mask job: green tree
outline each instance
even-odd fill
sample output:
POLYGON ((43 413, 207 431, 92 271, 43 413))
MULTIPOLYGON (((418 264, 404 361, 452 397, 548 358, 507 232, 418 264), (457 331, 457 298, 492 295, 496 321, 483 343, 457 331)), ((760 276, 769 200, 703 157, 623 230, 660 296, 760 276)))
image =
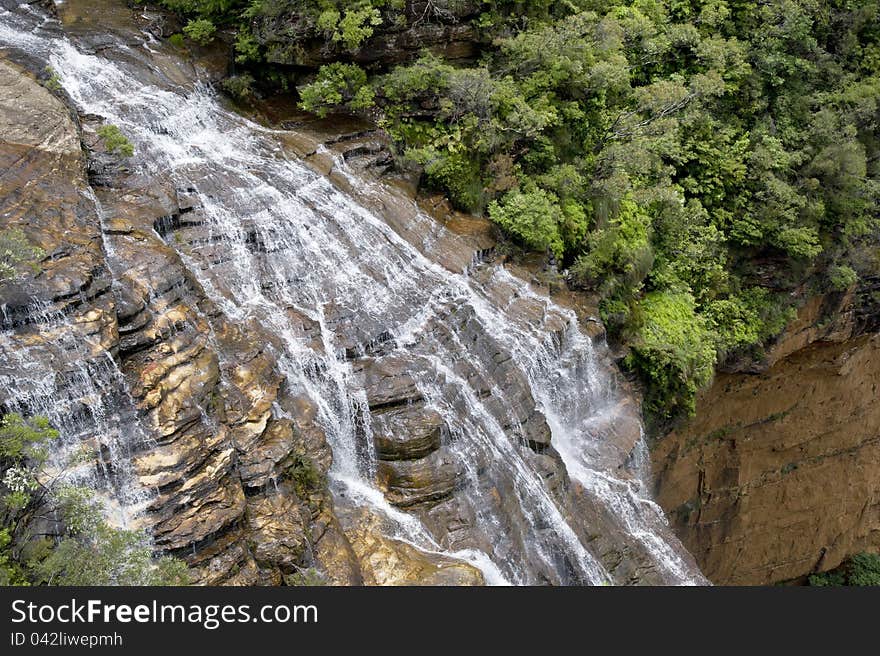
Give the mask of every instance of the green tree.
POLYGON ((116 585, 184 585, 188 583, 188 574, 184 562, 168 557, 154 558, 152 548, 143 532, 112 527, 105 521, 89 490, 62 485, 56 492, 56 500, 67 530, 47 551, 47 555, 30 563, 33 581, 40 584, 72 586, 79 585, 109 586, 116 585))
POLYGON ((814 586, 880 586, 880 554, 862 552, 852 556, 840 567, 832 571, 820 574, 809 575, 809 585, 814 586))
POLYGON ((630 365, 638 368, 652 384, 646 399, 654 416, 665 419, 672 417, 683 411, 692 414, 694 410, 696 393, 712 379, 716 357, 715 340, 704 318, 697 313, 694 298, 687 293, 651 292, 639 304, 637 332, 632 339, 632 351, 626 360, 630 365))
POLYGON ((542 189, 536 189, 530 192, 512 191, 505 195, 501 202, 493 201, 489 208, 489 215, 492 220, 507 231, 520 239, 529 247, 552 252, 556 257, 561 258, 564 251, 564 245, 559 227, 563 217, 563 212, 557 200, 549 193, 542 189))
POLYGON ((364 70, 356 65, 336 62, 321 68, 314 82, 304 87, 301 91, 301 106, 307 111, 313 112, 320 116, 326 116, 331 109, 344 106, 351 110, 361 110, 370 108, 373 103, 373 92, 367 81, 367 76, 364 70))

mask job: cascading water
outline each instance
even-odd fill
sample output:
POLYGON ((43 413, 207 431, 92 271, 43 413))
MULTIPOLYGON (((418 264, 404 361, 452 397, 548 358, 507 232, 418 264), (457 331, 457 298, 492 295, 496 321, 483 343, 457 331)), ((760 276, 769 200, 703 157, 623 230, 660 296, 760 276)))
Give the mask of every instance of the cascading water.
POLYGON ((60 443, 53 451, 49 466, 72 482, 105 492, 104 499, 116 522, 125 525, 145 500, 144 491, 139 488, 131 472, 130 459, 133 452, 149 444, 149 438, 139 429, 133 415, 133 406, 125 390, 124 379, 112 356, 105 351, 97 349, 80 337, 68 318, 43 303, 35 302, 28 312, 29 324, 23 327, 5 322, 0 337, 0 397, 6 410, 26 416, 45 416, 60 433, 60 443), (97 453, 97 470, 77 465, 78 449, 92 440, 86 447, 97 453), (27 344, 35 335, 39 336, 39 347, 27 344), (44 344, 52 344, 48 352, 44 344))
MULTIPOLYGON (((194 197, 199 227, 185 249, 163 234, 222 313, 234 322, 255 321, 279 340, 272 348, 291 389, 312 399, 333 452, 332 485, 337 496, 387 518, 391 536, 421 549, 468 561, 480 569, 489 583, 605 584, 616 580, 593 545, 596 529, 577 510, 585 506, 626 549, 642 553, 662 582, 703 583, 702 577, 669 542, 662 511, 645 495, 636 462, 628 475, 609 466, 607 428, 613 425, 622 400, 613 375, 599 365, 606 354, 581 333, 574 313, 558 307, 498 266, 478 265, 473 271, 450 272, 424 255, 377 216, 299 162, 288 158, 275 134, 224 108, 210 87, 198 82, 181 88, 148 62, 159 45, 148 40, 139 47, 116 43, 94 56, 22 12, 1 12, 0 46, 22 49, 49 62, 81 112, 101 116, 127 134, 138 152, 133 164, 142 175, 168 175, 194 197), (456 492, 444 507, 467 529, 452 531, 431 512, 392 505, 376 485, 378 466, 373 441, 371 407, 360 367, 376 355, 406 362, 423 408, 443 418, 442 465, 456 471, 456 492), (319 345, 305 339, 292 317, 304 318, 318 327, 319 345), (534 424, 551 429, 550 446, 534 436, 534 424), (534 309, 527 317, 515 309, 525 303, 534 309)), ((86 425, 102 434, 119 433, 121 377, 111 356, 94 360, 83 343, 63 348, 72 376, 54 383, 38 362, 45 354, 30 354, 11 327, 2 337, 3 382, 14 391, 6 405, 50 416, 74 442, 85 433, 70 405, 89 409, 86 425)), ((64 337, 64 320, 60 318, 45 323, 64 337)))

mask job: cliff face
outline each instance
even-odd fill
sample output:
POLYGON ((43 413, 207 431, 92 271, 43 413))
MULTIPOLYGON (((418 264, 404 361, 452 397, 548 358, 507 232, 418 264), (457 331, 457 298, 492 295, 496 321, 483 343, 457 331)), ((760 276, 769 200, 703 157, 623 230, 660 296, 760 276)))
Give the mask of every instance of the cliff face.
POLYGON ((695 419, 658 440, 652 452, 657 499, 668 513, 672 525, 711 581, 717 584, 771 584, 835 568, 849 555, 880 546, 880 370, 880 335, 862 333, 873 325, 864 309, 864 295, 848 294, 832 298, 817 297, 808 302, 778 345, 768 354, 767 367, 755 373, 721 373, 699 400, 695 419))
POLYGON ((222 321, 175 255, 152 230, 155 218, 179 211, 180 200, 175 189, 126 178, 100 146, 86 121, 82 137, 96 149, 87 170, 77 125, 63 104, 23 71, 0 60, 0 83, 11 92, 3 95, 0 152, 7 167, 0 185, 4 226, 20 228, 49 255, 36 276, 2 287, 6 325, 33 355, 42 353, 61 370, 65 361, 36 323, 32 310, 35 300, 51 308, 50 314, 66 318, 62 330, 77 332, 69 336, 91 346, 96 361, 109 351, 118 361, 142 420, 156 440, 155 448, 134 455, 134 466, 142 485, 159 492, 151 507, 150 520, 159 545, 169 551, 185 550, 197 578, 205 582, 279 582, 282 574, 295 572, 310 539, 307 530, 314 523, 317 537, 333 529, 333 515, 326 510, 326 495, 317 489, 311 498, 285 494, 288 485, 263 489, 270 478, 284 479, 285 464, 298 452, 325 470, 331 458, 322 435, 296 420, 269 420, 269 404, 284 397, 270 357, 239 329, 222 321), (87 171, 109 217, 103 227, 87 194, 87 171), (130 265, 116 276, 107 257, 107 248, 130 265), (234 354, 236 365, 220 365, 234 354))

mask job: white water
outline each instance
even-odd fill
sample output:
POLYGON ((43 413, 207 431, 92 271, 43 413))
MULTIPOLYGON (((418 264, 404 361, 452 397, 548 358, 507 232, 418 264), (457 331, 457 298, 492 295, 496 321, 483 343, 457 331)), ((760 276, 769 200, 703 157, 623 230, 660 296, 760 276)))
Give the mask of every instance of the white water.
MULTIPOLYGON (((645 495, 638 476, 619 478, 606 468, 604 436, 595 426, 613 420, 620 402, 613 377, 601 371, 592 342, 580 332, 574 314, 531 292, 526 284, 497 267, 479 282, 466 273, 452 273, 426 258, 376 216, 283 152, 273 133, 225 109, 207 84, 178 87, 149 64, 149 48, 135 49, 122 45, 100 55, 85 54, 65 38, 34 28, 32 19, 0 12, 0 42, 48 60, 81 112, 100 115, 132 139, 137 153, 133 166, 146 174, 170 174, 179 189, 195 189, 204 233, 180 254, 217 306, 232 321, 256 320, 284 344, 276 355, 292 389, 312 399, 335 456, 331 476, 337 494, 388 519, 392 536, 424 550, 465 560, 480 568, 489 584, 579 583, 604 584, 615 580, 589 548, 589 527, 580 525, 562 496, 551 491, 536 464, 539 460, 523 443, 523 428, 499 381, 493 380, 493 352, 511 354, 513 374, 524 382, 552 430, 552 442, 570 475, 611 520, 616 542, 642 550, 663 581, 673 583, 702 582, 699 573, 681 559, 677 546, 669 543, 662 511, 645 495), (466 537, 460 542, 421 517, 390 505, 374 484, 376 468, 366 394, 350 358, 352 349, 362 355, 377 336, 386 335, 382 349, 418 364, 416 382, 427 404, 442 415, 447 429, 444 444, 461 468, 463 481, 455 498, 468 522, 466 537), (505 289, 511 304, 525 299, 542 307, 544 320, 533 322, 521 319, 490 292, 505 289), (314 350, 290 321, 289 309, 318 324, 323 348, 314 350), (489 396, 480 393, 468 379, 469 370, 490 383, 489 396), (561 341, 553 337, 548 326, 561 319, 566 325, 561 341)), ((74 396, 86 398, 95 415, 88 426, 100 425, 120 395, 115 362, 106 376, 82 375, 74 396)), ((63 396, 57 383, 45 389, 19 384, 22 407, 62 420, 65 407, 52 408, 52 400, 63 396)), ((27 371, 33 359, 13 346, 4 360, 12 372, 27 371)), ((64 427, 72 441, 83 435, 82 428, 64 427)), ((78 356, 70 359, 80 367, 92 360, 78 356)))
POLYGON ((6 410, 26 416, 45 416, 60 433, 47 465, 47 474, 98 491, 114 524, 126 526, 146 501, 148 494, 136 483, 131 466, 131 455, 152 443, 134 420, 134 409, 121 372, 112 356, 79 332, 78 327, 68 318, 45 303, 35 302, 28 313, 28 325, 5 328, 0 333, 0 388, 6 410), (95 468, 83 463, 91 461, 96 458, 95 468), (80 458, 83 448, 89 458, 80 458))

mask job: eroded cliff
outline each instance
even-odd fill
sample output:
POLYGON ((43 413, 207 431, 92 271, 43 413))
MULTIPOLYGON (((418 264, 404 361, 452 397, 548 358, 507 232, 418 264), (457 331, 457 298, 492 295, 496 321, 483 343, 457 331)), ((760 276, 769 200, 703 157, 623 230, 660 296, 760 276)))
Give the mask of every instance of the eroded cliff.
POLYGON ((716 584, 766 584, 803 579, 807 574, 835 569, 850 555, 880 547, 880 336, 873 332, 876 313, 869 305, 871 292, 863 287, 860 295, 849 293, 811 299, 768 356, 765 367, 753 373, 721 373, 699 399, 695 418, 656 441, 652 454, 657 497, 680 537, 697 559, 707 576, 716 584))

